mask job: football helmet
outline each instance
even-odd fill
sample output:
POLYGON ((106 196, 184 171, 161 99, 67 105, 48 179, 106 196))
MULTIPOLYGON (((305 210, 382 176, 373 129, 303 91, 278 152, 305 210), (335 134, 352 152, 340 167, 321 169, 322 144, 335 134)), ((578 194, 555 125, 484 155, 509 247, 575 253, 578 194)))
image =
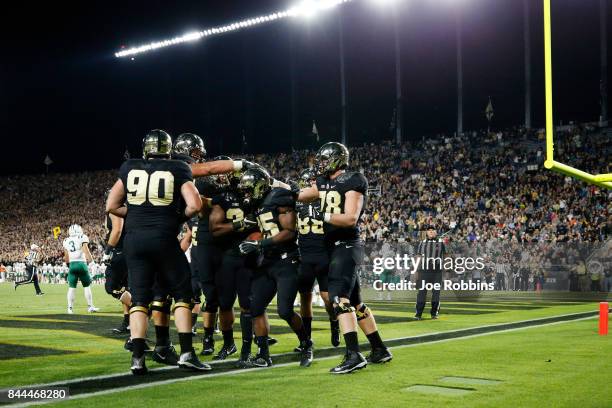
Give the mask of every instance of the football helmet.
POLYGON ((143 158, 148 159, 152 157, 170 157, 172 149, 172 140, 169 134, 162 130, 156 129, 148 132, 143 141, 143 158))
POLYGON ((271 189, 271 178, 267 171, 262 167, 254 167, 244 171, 241 173, 237 187, 238 192, 241 194, 243 203, 245 205, 251 205, 259 203, 271 189))
POLYGON ((311 187, 311 182, 315 180, 316 178, 316 173, 314 169, 310 168, 306 168, 300 172, 298 180, 298 184, 300 188, 306 188, 311 187))
POLYGON ((75 236, 82 235, 82 229, 79 225, 75 224, 74 224, 70 226, 68 232, 69 232, 69 236, 75 236))
POLYGON ((317 174, 324 175, 328 175, 333 173, 338 170, 346 168, 349 163, 349 151, 343 144, 335 142, 330 142, 323 145, 318 151, 315 157, 314 164, 317 174))
POLYGON ((206 154, 204 142, 198 135, 191 133, 183 133, 176 138, 172 151, 172 155, 182 155, 190 157, 198 163, 204 161, 206 154))

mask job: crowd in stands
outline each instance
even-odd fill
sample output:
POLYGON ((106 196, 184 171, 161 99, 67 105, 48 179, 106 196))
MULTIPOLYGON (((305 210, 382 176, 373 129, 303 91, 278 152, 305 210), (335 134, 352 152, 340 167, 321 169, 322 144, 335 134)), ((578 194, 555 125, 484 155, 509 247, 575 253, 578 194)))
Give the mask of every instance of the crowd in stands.
MULTIPOLYGON (((488 242, 507 242, 506 255, 528 243, 553 244, 559 242, 605 242, 612 234, 612 192, 543 169, 545 152, 543 131, 514 128, 498 132, 477 131, 457 136, 442 135, 398 145, 387 142, 351 147, 351 169, 363 172, 369 181, 369 195, 363 218, 362 237, 367 242, 413 242, 421 238, 424 225, 435 224, 448 241, 484 244, 488 242)), ((98 260, 103 249, 104 226, 103 197, 116 178, 115 170, 71 174, 25 175, 0 178, 0 262, 9 263, 20 261, 32 242, 41 245, 47 261, 53 263, 62 262, 62 241, 70 224, 79 223, 90 239, 93 257, 98 260), (58 240, 54 238, 52 230, 58 226, 63 230, 58 240)), ((565 126, 557 130, 555 152, 560 161, 584 170, 599 173, 612 173, 612 139, 608 133, 592 126, 565 126)), ((299 171, 313 161, 313 151, 301 150, 274 155, 261 154, 247 157, 264 166, 278 179, 295 179, 299 171)))

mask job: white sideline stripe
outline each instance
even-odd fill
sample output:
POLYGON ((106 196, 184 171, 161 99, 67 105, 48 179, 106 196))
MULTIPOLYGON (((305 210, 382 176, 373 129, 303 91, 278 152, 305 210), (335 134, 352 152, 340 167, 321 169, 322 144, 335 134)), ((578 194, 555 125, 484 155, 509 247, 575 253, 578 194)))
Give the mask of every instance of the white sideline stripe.
MULTIPOLYGON (((162 385, 213 377, 219 377, 229 375, 234 375, 280 367, 284 367, 298 364, 295 362, 274 365, 270 368, 256 368, 218 373, 197 375, 154 382, 140 384, 107 390, 81 394, 69 397, 66 401, 75 400, 111 394, 162 385)), ((484 336, 537 328, 598 318, 598 315, 569 320, 567 320, 515 328, 501 330, 464 336, 412 344, 402 345, 389 348, 396 349, 420 346, 451 341, 460 340, 484 336)), ((35 401, 14 405, 7 405, 13 407, 24 407, 54 403, 61 403, 61 400, 50 400, 48 401, 35 401)), ((339 358, 335 355, 315 359, 315 361, 320 361, 339 358)), ((117 375, 103 377, 108 379, 117 375)), ((19 388, 29 388, 32 386, 24 386, 19 388)), ((168 367, 172 370, 176 367, 168 367)))

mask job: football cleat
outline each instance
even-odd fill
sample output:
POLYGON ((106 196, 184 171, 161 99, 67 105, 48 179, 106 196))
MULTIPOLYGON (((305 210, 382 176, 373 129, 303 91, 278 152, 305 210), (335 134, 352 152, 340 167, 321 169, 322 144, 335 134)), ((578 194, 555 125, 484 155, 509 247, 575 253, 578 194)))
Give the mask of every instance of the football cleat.
POLYGON ((295 347, 293 351, 297 353, 301 353, 302 351, 302 344, 300 343, 299 345, 295 347))
POLYGON ((36 296, 42 296, 46 293, 42 292, 38 292, 40 293, 36 293, 36 296))
POLYGON ((208 355, 212 355, 214 352, 214 340, 213 336, 204 336, 203 341, 202 339, 203 348, 200 354, 204 356, 208 355))
POLYGON ((124 321, 117 327, 112 329, 112 332, 118 334, 126 334, 130 332, 129 328, 129 324, 124 321))
POLYGON ((73 313, 73 309, 72 307, 68 307, 67 312, 67 314, 73 314, 74 312, 73 313))
POLYGON ((179 367, 196 371, 209 371, 213 368, 209 365, 201 362, 194 351, 192 351, 181 354, 178 363, 179 367))
POLYGON ((384 348, 376 348, 371 351, 366 358, 367 362, 370 363, 379 364, 388 362, 392 360, 393 356, 387 348, 383 347, 384 348))
POLYGON ((418 321, 421 320, 422 320, 422 318, 421 314, 415 314, 414 319, 418 321))
POLYGON ((94 313, 99 311, 100 309, 93 306, 89 306, 91 307, 88 307, 88 313, 94 313))
POLYGON ((268 346, 271 346, 277 344, 278 340, 274 338, 268 336, 268 346))
POLYGON ((339 365, 329 370, 331 374, 345 374, 350 373, 356 370, 361 369, 367 366, 367 361, 361 353, 352 351, 349 350, 339 365))
POLYGON ((311 340, 305 340, 307 341, 302 341, 300 347, 302 351, 301 352, 300 366, 303 367, 308 367, 312 364, 313 358, 313 344, 311 340))
POLYGON ((178 363, 179 357, 173 345, 171 344, 167 346, 156 346, 153 351, 152 355, 152 359, 158 363, 172 366, 176 366, 178 363))
POLYGON ((336 319, 336 321, 331 321, 330 323, 331 337, 331 343, 333 347, 338 347, 340 344, 340 332, 339 323, 336 319))
POLYGON ((231 355, 237 352, 237 350, 236 346, 233 342, 230 346, 224 345, 219 352, 213 359, 214 360, 224 360, 228 358, 231 355))
POLYGON ((272 367, 273 364, 271 359, 269 356, 267 357, 262 356, 258 353, 251 361, 252 366, 255 367, 272 367))
POLYGON ((240 359, 234 364, 235 368, 242 369, 253 368, 254 366, 251 361, 252 357, 249 353, 248 355, 245 356, 241 355, 240 359))
POLYGON ((432 314, 431 317, 432 320, 434 320, 438 319, 438 314, 432 314))
POLYGON ((138 376, 139 375, 143 375, 147 374, 148 371, 145 362, 145 356, 143 355, 142 357, 138 358, 134 356, 132 356, 131 370, 133 374, 134 375, 138 376))
MULTIPOLYGON (((124 344, 124 349, 130 351, 130 352, 133 351, 133 343, 131 338, 127 338, 124 344)), ((147 341, 145 348, 145 353, 151 352, 150 346, 149 345, 147 341)))

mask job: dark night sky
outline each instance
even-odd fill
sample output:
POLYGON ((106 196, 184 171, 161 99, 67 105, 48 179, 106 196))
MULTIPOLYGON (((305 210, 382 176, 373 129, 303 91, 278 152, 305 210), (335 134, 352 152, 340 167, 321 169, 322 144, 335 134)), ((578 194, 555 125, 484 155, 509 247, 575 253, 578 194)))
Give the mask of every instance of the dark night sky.
MULTIPOLYGON (((291 137, 290 51, 295 52, 299 133, 296 138, 307 138, 314 118, 321 134, 336 141, 340 134, 338 35, 338 11, 324 13, 312 21, 289 19, 138 56, 135 61, 113 58, 120 45, 137 45, 190 31, 288 8, 290 1, 134 1, 79 2, 68 7, 55 2, 24 4, 21 9, 5 10, 2 17, 17 24, 1 26, 3 42, 0 64, 0 135, 4 148, 0 174, 42 172, 45 153, 55 161, 54 171, 118 168, 126 145, 134 156, 139 153, 141 139, 148 129, 164 128, 174 135, 188 130, 204 136, 211 154, 239 151, 242 131, 247 133, 249 151, 288 151, 291 137)), ((523 65, 522 0, 463 0, 464 42, 464 129, 486 127, 483 111, 490 95, 495 108, 494 127, 511 126, 523 122, 523 65)), ((400 13, 405 104, 405 133, 408 138, 453 131, 456 123, 455 22, 453 1, 405 1, 400 13)), ((389 11, 362 0, 339 7, 344 19, 349 109, 349 144, 388 138, 394 103, 394 52, 392 19, 389 11)), ((556 120, 596 121, 599 113, 599 0, 557 0, 553 2, 553 44, 556 120)), ((542 11, 541 0, 531 1, 534 125, 541 126, 544 122, 542 11)))

